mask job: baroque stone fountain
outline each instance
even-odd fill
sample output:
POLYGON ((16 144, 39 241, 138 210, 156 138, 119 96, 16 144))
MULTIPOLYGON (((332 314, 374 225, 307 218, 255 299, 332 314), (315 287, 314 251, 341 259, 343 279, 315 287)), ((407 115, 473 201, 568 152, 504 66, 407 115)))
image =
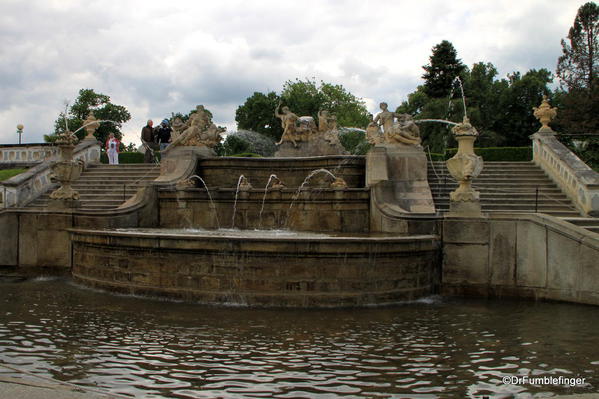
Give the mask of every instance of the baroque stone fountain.
POLYGON ((121 230, 73 230, 73 278, 84 284, 117 292, 168 297, 205 303, 287 307, 315 307, 380 305, 418 298, 435 292, 438 283, 440 240, 437 233, 435 208, 426 178, 426 157, 419 143, 418 129, 409 116, 382 114, 375 121, 378 140, 383 137, 367 157, 346 155, 340 146, 334 115, 324 109, 319 112, 317 126, 313 118, 297 117, 288 109, 276 109, 285 129, 277 158, 214 157, 213 147, 219 140, 219 132, 203 107, 199 106, 186 124, 178 123, 178 136, 162 155, 161 176, 128 204, 153 216, 144 224, 149 227, 121 230))

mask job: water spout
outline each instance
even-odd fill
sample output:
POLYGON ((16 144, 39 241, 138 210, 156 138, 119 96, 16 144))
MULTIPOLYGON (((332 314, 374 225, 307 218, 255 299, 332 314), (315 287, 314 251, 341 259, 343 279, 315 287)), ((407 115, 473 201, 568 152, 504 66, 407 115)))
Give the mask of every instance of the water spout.
POLYGON ((208 187, 205 182, 200 176, 196 175, 194 175, 190 176, 190 179, 195 178, 196 178, 202 183, 206 190, 208 195, 211 206, 214 212, 215 217, 217 224, 217 228, 220 229, 220 225, 218 217, 218 213, 214 203, 208 187))
POLYGON ((287 216, 285 224, 286 225, 289 223, 290 213, 295 201, 298 199, 302 189, 310 180, 310 179, 318 174, 323 173, 327 174, 329 176, 334 180, 338 178, 335 175, 329 171, 325 169, 318 169, 311 172, 304 180, 297 190, 293 197, 290 205, 287 212, 287 216))
POLYGON ((269 178, 265 187, 264 192, 262 203, 259 215, 259 223, 258 227, 261 228, 262 224, 262 216, 264 208, 266 196, 268 191, 268 188, 270 184, 273 179, 278 179, 278 177, 274 174, 270 174, 269 178))
POLYGON ((239 176, 238 183, 237 183, 235 196, 233 212, 232 219, 231 227, 232 229, 236 226, 235 225, 236 207, 241 184, 245 177, 243 174, 239 176))

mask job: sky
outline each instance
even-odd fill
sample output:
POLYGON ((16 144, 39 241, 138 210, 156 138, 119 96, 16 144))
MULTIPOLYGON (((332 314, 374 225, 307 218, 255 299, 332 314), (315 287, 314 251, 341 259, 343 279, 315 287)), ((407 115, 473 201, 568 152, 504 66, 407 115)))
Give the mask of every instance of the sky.
POLYGON ((175 112, 187 113, 200 103, 213 112, 215 124, 235 130, 235 109, 255 92, 280 91, 285 81, 310 78, 344 86, 348 91, 364 100, 371 113, 378 113, 377 104, 385 100, 393 110, 422 82, 422 66, 428 63, 432 48, 443 40, 452 42, 462 62, 470 67, 477 62, 491 62, 498 68, 500 78, 514 71, 544 68, 554 72, 561 49, 560 40, 565 38, 579 8, 586 1, 568 0, 394 0, 380 1, 358 0, 250 1, 143 0, 0 0, 0 144, 17 143, 16 124, 24 124, 23 143, 43 143, 43 135, 53 132, 54 124, 66 101, 73 102, 83 87, 109 96, 114 104, 126 106, 133 118, 123 126, 124 143, 139 143, 140 132, 147 119, 159 121, 175 112))

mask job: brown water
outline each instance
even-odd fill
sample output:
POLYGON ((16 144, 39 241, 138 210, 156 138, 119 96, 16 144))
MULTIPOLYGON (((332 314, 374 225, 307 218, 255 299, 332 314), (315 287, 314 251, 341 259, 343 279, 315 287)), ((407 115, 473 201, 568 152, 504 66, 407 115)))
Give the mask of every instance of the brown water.
MULTIPOLYGON (((510 398, 548 397, 555 393, 599 392, 599 308, 567 304, 434 298, 386 308, 330 310, 261 310, 241 308, 221 308, 110 295, 81 288, 66 281, 37 279, 18 283, 0 283, 0 363, 39 375, 137 397, 154 398, 451 398, 475 397, 510 398), (538 385, 504 385, 501 378, 507 375, 585 377, 587 385, 574 387, 538 385)), ((16 376, 14 372, 0 368, 0 375, 16 376)))

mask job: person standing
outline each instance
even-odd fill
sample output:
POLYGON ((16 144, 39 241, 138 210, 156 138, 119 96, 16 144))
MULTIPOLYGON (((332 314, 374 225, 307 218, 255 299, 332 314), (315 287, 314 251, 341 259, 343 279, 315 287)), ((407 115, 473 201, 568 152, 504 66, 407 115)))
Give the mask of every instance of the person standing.
POLYGON ((144 157, 144 163, 152 163, 154 158, 153 154, 155 138, 153 126, 153 120, 148 120, 146 126, 142 128, 141 135, 141 140, 145 150, 144 157))
POLYGON ((171 141, 171 135, 172 129, 169 125, 169 123, 168 119, 164 119, 161 123, 157 133, 159 144, 160 142, 160 151, 163 151, 168 146, 171 141))
POLYGON ((108 157, 110 165, 118 165, 118 157, 120 142, 119 140, 115 138, 114 133, 110 133, 108 138, 106 142, 106 150, 108 157))

